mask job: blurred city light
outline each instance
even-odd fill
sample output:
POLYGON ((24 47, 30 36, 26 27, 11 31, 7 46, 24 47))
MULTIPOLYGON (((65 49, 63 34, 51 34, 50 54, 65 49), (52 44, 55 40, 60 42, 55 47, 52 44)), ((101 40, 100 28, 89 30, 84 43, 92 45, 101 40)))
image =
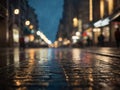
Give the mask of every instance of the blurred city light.
POLYGON ((95 28, 94 27, 93 32, 100 32, 100 28, 95 28))
POLYGON ((62 41, 62 37, 60 37, 59 36, 58 41, 62 41))
POLYGON ((19 42, 19 32, 17 28, 13 28, 13 41, 17 43, 19 42))
POLYGON ((78 36, 72 36, 73 43, 77 43, 77 40, 80 39, 78 36))
POLYGON ((75 18, 73 18, 73 26, 76 27, 78 26, 78 20, 75 16, 75 18))
POLYGON ((29 38, 30 41, 33 41, 34 39, 34 35, 30 35, 29 38))
POLYGON ((100 20, 95 23, 94 24, 95 27, 100 27, 102 23, 102 20, 100 20))
POLYGON ((29 27, 30 29, 34 29, 32 28, 35 26, 31 25, 29 27))
POLYGON ((26 27, 27 26, 30 25, 30 21, 28 20, 26 21, 25 22, 26 27))
POLYGON ((29 42, 29 37, 27 36, 26 35, 24 40, 26 44, 27 43, 29 42))
POLYGON ((37 35, 41 37, 46 43, 50 45, 51 44, 53 43, 42 33, 43 32, 37 31, 37 35))
POLYGON ((15 9, 14 12, 14 14, 18 15, 20 13, 19 9, 15 9))
POLYGON ((76 32, 76 36, 80 36, 81 35, 80 32, 76 32))

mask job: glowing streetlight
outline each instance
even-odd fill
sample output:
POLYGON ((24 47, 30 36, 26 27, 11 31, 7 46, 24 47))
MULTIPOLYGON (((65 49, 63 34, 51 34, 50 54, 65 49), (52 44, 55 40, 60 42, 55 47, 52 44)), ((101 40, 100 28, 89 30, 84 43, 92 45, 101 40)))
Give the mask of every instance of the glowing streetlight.
POLYGON ((30 21, 28 20, 26 21, 25 22, 26 27, 27 26, 30 25, 30 21))
POLYGON ((18 15, 20 12, 20 10, 19 9, 15 9, 14 12, 14 14, 18 15))
POLYGON ((32 28, 35 26, 31 25, 29 27, 30 29, 34 29, 32 28))

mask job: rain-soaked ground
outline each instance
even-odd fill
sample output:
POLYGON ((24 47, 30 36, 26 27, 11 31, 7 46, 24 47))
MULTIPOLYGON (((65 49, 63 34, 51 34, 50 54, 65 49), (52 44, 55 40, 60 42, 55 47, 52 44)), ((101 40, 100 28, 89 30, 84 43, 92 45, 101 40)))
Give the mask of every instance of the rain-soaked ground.
POLYGON ((83 49, 73 48, 75 49, 69 48, 64 48, 52 49, 48 48, 26 49, 21 49, 15 48, 13 49, 0 49, 0 90, 120 90, 120 57, 119 59, 120 54, 120 50, 114 49, 110 49, 106 48, 102 49, 83 49))

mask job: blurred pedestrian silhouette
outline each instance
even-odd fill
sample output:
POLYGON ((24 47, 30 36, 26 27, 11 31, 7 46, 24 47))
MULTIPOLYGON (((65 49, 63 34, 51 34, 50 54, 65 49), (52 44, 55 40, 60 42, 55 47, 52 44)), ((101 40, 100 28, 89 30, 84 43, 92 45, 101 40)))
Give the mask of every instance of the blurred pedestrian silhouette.
POLYGON ((92 41, 89 35, 87 38, 87 46, 92 46, 92 41))
POLYGON ((120 43, 120 29, 118 27, 115 32, 115 35, 116 45, 119 49, 120 43))
POLYGON ((101 33, 98 37, 98 46, 104 46, 104 40, 105 38, 103 34, 101 33))

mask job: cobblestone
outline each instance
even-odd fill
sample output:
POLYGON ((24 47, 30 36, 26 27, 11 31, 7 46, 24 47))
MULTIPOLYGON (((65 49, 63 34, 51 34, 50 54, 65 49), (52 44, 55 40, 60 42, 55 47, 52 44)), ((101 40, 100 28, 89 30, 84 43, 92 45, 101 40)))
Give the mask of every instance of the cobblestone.
MULTIPOLYGON (((22 61, 19 60, 17 63, 13 63, 6 66, 0 68, 0 90, 84 90, 111 90, 119 90, 120 88, 120 69, 119 65, 120 63, 119 59, 114 57, 114 58, 106 56, 96 55, 93 54, 80 49, 27 49, 27 50, 21 53, 23 56, 19 55, 20 60, 22 57, 22 61), (32 54, 30 54, 31 52, 32 50, 32 54), (25 54, 27 57, 24 56, 25 54), (45 52, 44 53, 44 54, 41 53, 45 52), (51 52, 48 51, 50 50, 51 52)), ((9 58, 12 63, 13 59, 12 57, 12 59, 9 58)), ((18 59, 17 57, 15 60, 18 59)))

